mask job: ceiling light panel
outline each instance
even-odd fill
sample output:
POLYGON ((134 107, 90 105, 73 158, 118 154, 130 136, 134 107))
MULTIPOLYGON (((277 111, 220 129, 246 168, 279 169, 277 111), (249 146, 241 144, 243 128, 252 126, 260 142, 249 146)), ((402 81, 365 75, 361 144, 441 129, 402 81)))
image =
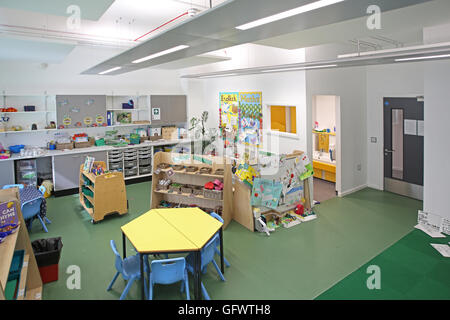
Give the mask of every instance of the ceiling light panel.
POLYGON ((284 19, 298 15, 304 13, 312 11, 332 5, 346 0, 319 0, 321 1, 316 1, 291 10, 286 11, 267 17, 258 20, 236 27, 237 29, 242 30, 246 30, 261 26, 266 24, 284 19))
POLYGON ((150 60, 172 53, 183 50, 187 48, 189 48, 189 46, 185 45, 180 45, 175 47, 153 54, 143 58, 132 61, 132 63, 136 64, 139 63, 150 60))

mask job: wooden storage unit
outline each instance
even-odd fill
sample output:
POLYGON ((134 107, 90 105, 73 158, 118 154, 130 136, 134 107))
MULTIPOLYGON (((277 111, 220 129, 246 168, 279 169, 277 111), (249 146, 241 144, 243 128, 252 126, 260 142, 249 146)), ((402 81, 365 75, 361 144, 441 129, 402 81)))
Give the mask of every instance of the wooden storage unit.
MULTIPOLYGON (((96 176, 92 173, 84 172, 83 168, 84 165, 80 165, 79 197, 82 205, 92 218, 91 222, 94 223, 103 220, 106 215, 117 213, 121 215, 128 213, 127 197, 124 178, 122 172, 114 172, 96 176), (91 195, 86 195, 83 191, 83 187, 90 191, 91 195), (84 179, 88 179, 89 185, 85 185, 84 179)), ((106 163, 101 161, 94 162, 94 166, 101 165, 106 171, 106 163)))
POLYGON ((336 165, 314 160, 313 163, 314 173, 314 177, 318 178, 332 182, 336 183, 336 165))
POLYGON ((199 156, 187 154, 178 154, 161 152, 157 152, 154 156, 154 168, 152 186, 151 208, 154 209, 160 207, 160 202, 164 200, 168 202, 186 205, 195 205, 213 210, 221 209, 221 215, 224 220, 224 228, 230 223, 233 218, 233 194, 231 164, 225 164, 225 158, 205 156, 199 156), (157 186, 160 179, 166 179, 170 179, 173 183, 177 183, 186 186, 199 186, 203 187, 207 182, 217 179, 223 182, 224 186, 222 199, 213 199, 205 197, 203 194, 169 192, 169 190, 157 190, 157 186), (169 177, 167 173, 172 168, 158 169, 158 165, 163 163, 174 165, 180 165, 197 167, 199 169, 204 167, 208 167, 212 168, 212 174, 201 174, 198 169, 196 172, 187 172, 186 170, 174 171, 173 175, 169 177), (219 169, 223 169, 225 174, 219 175, 213 174, 219 169), (206 160, 208 164, 197 160, 199 158, 206 160))
POLYGON ((38 267, 29 237, 25 222, 24 222, 20 206, 19 193, 17 188, 10 189, 0 190, 0 202, 15 202, 16 210, 19 216, 19 228, 15 233, 7 237, 3 243, 0 243, 0 300, 5 300, 5 289, 7 282, 14 251, 21 250, 25 251, 22 270, 21 268, 20 279, 17 294, 17 300, 42 300, 42 282, 38 267))

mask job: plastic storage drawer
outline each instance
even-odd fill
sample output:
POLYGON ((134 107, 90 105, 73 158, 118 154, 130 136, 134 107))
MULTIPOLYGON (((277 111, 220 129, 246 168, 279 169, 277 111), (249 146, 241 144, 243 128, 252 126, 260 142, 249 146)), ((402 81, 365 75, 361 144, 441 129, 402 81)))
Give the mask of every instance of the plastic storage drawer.
POLYGON ((152 170, 151 166, 143 166, 145 167, 140 167, 139 170, 140 175, 149 174, 153 171, 152 170))
POLYGON ((122 162, 110 162, 109 165, 109 169, 111 170, 115 170, 123 168, 123 166, 122 162))
POLYGON ((121 153, 124 151, 120 150, 112 150, 114 151, 110 151, 107 153, 111 156, 123 154, 121 153))
POLYGON ((137 167, 134 168, 126 169, 125 170, 125 177, 135 176, 137 175, 138 171, 137 167))
POLYGON ((150 165, 152 161, 151 162, 151 158, 146 158, 148 159, 139 159, 139 162, 140 166, 146 166, 150 165))
POLYGON ((124 163, 124 167, 127 168, 132 168, 137 166, 137 160, 134 160, 130 161, 125 161, 124 163))

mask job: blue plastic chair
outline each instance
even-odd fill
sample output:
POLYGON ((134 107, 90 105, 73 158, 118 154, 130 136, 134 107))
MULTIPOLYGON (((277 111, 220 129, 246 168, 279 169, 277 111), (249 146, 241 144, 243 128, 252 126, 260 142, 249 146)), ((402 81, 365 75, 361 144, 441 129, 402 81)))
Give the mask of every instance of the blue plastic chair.
MULTIPOLYGON (((220 258, 220 251, 218 248, 220 245, 220 234, 218 231, 214 236, 215 244, 215 248, 214 246, 215 252, 220 258)), ((221 216, 215 213, 216 212, 211 212, 210 215, 214 218, 216 219, 223 224, 224 222, 224 221, 221 216)), ((230 267, 230 264, 224 256, 224 262, 226 266, 226 267, 230 267)))
POLYGON ((153 300, 153 288, 154 284, 160 284, 167 285, 182 281, 181 292, 186 290, 186 294, 187 300, 190 300, 188 278, 186 266, 186 261, 184 257, 179 258, 160 260, 155 260, 151 262, 151 270, 149 278, 149 300, 153 300))
POLYGON ((23 189, 24 187, 24 185, 22 184, 12 184, 10 185, 5 185, 1 188, 4 189, 14 188, 18 187, 16 188, 23 189))
MULTIPOLYGON (((219 275, 222 281, 226 281, 226 280, 217 264, 214 259, 215 253, 215 240, 213 237, 201 251, 201 270, 204 271, 209 264, 212 263, 219 275)), ((194 274, 194 253, 190 253, 186 258, 187 265, 187 269, 190 273, 194 274)), ((201 284, 202 293, 206 300, 210 300, 210 296, 207 292, 203 282, 201 284)))
MULTIPOLYGON (((44 198, 40 198, 32 200, 22 203, 21 208, 24 220, 27 221, 28 229, 31 230, 33 218, 36 217, 39 219, 42 226, 45 232, 48 233, 48 230, 43 219, 42 218, 40 214, 41 210, 41 206, 43 199, 44 198)), ((52 222, 51 221, 47 219, 46 220, 50 223, 52 222)))
MULTIPOLYGON (((131 287, 135 280, 141 280, 140 265, 140 258, 139 254, 124 259, 123 260, 118 251, 114 240, 111 240, 110 243, 112 249, 115 256, 115 266, 117 271, 107 289, 109 292, 117 279, 120 273, 125 281, 129 281, 120 297, 120 300, 123 300, 127 295, 131 287)), ((145 274, 149 272, 148 261, 146 258, 144 261, 144 270, 145 274)), ((148 282, 144 281, 145 287, 145 292, 147 292, 147 283, 148 282)))

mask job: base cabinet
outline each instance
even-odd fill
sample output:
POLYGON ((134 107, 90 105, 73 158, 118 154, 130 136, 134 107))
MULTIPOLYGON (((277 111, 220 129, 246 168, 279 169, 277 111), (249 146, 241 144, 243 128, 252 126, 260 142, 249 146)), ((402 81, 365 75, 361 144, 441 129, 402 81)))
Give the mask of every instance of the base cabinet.
POLYGON ((107 161, 107 151, 100 151, 98 152, 94 152, 74 154, 57 156, 54 157, 53 169, 54 189, 56 191, 62 191, 67 190, 74 189, 79 187, 79 183, 80 165, 83 164, 87 156, 94 157, 96 161, 107 161))

